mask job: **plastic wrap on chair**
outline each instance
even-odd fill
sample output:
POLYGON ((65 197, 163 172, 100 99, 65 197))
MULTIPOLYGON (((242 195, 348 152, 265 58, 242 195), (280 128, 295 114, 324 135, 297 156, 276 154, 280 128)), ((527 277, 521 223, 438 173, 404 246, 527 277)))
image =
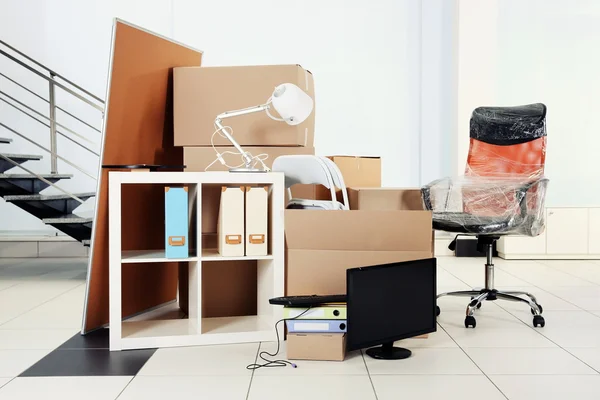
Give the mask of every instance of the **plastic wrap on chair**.
POLYGON ((463 177, 455 179, 447 178, 433 182, 422 189, 425 207, 433 212, 434 228, 440 230, 478 234, 520 234, 530 236, 536 236, 543 232, 545 226, 544 209, 544 201, 546 188, 548 180, 544 178, 529 180, 498 178, 494 179, 473 177, 463 177))
POLYGON ((453 179, 447 178, 438 180, 421 188, 426 209, 433 210, 434 229, 446 231, 479 234, 517 234, 536 236, 543 232, 545 224, 544 201, 548 180, 544 178, 544 169, 546 150, 546 107, 542 103, 522 106, 510 107, 479 107, 473 111, 470 126, 470 147, 464 177, 453 179))

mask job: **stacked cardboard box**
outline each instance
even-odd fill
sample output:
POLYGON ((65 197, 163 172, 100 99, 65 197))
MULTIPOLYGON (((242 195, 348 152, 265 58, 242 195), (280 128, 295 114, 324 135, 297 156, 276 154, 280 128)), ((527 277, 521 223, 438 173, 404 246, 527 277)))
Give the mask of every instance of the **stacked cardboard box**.
MULTIPOLYGON (((295 83, 315 100, 313 75, 298 65, 272 65, 268 66, 211 67, 190 67, 174 68, 173 78, 174 104, 174 144, 183 148, 186 171, 223 171, 241 164, 241 156, 226 138, 215 132, 214 123, 216 116, 224 112, 265 104, 276 86, 282 83, 295 83), (217 153, 222 154, 226 166, 217 161, 217 153)), ((315 110, 309 118, 301 124, 294 126, 269 118, 264 111, 223 120, 224 125, 231 127, 233 136, 243 148, 254 156, 266 155, 265 163, 269 168, 279 155, 314 155, 314 132, 315 110)), ((256 315, 257 266, 255 261, 233 261, 214 263, 203 263, 202 275, 203 317, 219 317, 256 315)), ((217 248, 216 233, 221 192, 219 188, 207 186, 202 189, 202 225, 203 243, 206 248, 217 248)), ((311 185, 302 185, 293 188, 293 196, 300 198, 315 199, 315 188, 311 185)))

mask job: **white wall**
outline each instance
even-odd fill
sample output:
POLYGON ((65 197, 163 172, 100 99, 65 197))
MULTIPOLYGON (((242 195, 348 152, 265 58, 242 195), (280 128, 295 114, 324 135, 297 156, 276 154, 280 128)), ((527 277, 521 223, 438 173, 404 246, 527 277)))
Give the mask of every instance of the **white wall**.
POLYGON ((459 104, 457 141, 459 157, 456 164, 457 172, 462 172, 468 148, 468 124, 470 112, 479 105, 512 105, 541 102, 548 106, 548 139, 546 174, 551 180, 546 205, 550 207, 577 207, 596 206, 600 204, 600 181, 597 177, 600 137, 595 116, 600 108, 600 80, 597 75, 600 70, 600 53, 597 49, 600 42, 600 2, 593 0, 461 0, 459 12, 459 104))
MULTIPOLYGON (((112 18, 118 17, 205 51, 203 66, 290 63, 300 63, 315 75, 317 112, 316 131, 317 154, 347 154, 380 155, 383 160, 383 183, 388 186, 414 186, 446 174, 452 164, 446 148, 453 145, 454 114, 447 104, 456 104, 453 69, 445 67, 453 58, 456 0, 381 0, 367 4, 361 0, 308 0, 302 1, 262 0, 249 1, 237 0, 204 1, 188 0, 28 0, 0 0, 0 37, 4 40, 103 98, 106 85, 112 18)), ((1 230, 48 231, 42 223, 11 205, 0 202, 1 230)), ((36 140, 47 146, 49 132, 0 106, 0 110, 19 129, 35 133, 36 140)), ((59 155, 63 150, 90 171, 97 171, 97 160, 66 146, 63 139, 59 144, 59 155)), ((46 83, 2 62, 0 68, 16 73, 42 95, 47 95, 46 83)), ((65 188, 81 191, 94 190, 93 182, 85 177, 64 184, 65 188)), ((98 114, 70 101, 65 105, 83 113, 87 120, 98 122, 98 114)), ((10 148, 12 152, 40 152, 16 138, 10 148)), ((33 168, 39 172, 49 172, 49 156, 44 162, 33 168)), ((61 171, 72 171, 60 163, 61 171)), ((43 112, 47 106, 42 103, 38 107, 43 112)), ((8 86, 0 79, 3 90, 8 86)), ((0 130, 0 136, 9 136, 0 130)))

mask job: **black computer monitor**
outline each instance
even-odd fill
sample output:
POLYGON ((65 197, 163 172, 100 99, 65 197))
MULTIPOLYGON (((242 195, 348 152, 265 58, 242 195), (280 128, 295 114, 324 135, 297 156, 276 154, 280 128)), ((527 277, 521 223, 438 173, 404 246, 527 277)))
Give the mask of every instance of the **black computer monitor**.
POLYGON ((412 353, 408 350, 392 346, 395 341, 436 331, 436 258, 349 269, 347 271, 347 350, 355 350, 370 347, 366 352, 371 357, 381 359, 400 359, 409 357, 412 353))

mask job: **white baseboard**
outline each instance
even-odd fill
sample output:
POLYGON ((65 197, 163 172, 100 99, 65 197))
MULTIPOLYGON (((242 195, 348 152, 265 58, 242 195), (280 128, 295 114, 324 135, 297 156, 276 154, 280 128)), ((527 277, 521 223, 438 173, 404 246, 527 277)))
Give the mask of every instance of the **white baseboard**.
POLYGON ((67 236, 42 236, 30 235, 26 236, 16 235, 4 235, 0 237, 0 258, 69 258, 73 257, 80 258, 89 256, 89 248, 85 247, 79 242, 67 236))

